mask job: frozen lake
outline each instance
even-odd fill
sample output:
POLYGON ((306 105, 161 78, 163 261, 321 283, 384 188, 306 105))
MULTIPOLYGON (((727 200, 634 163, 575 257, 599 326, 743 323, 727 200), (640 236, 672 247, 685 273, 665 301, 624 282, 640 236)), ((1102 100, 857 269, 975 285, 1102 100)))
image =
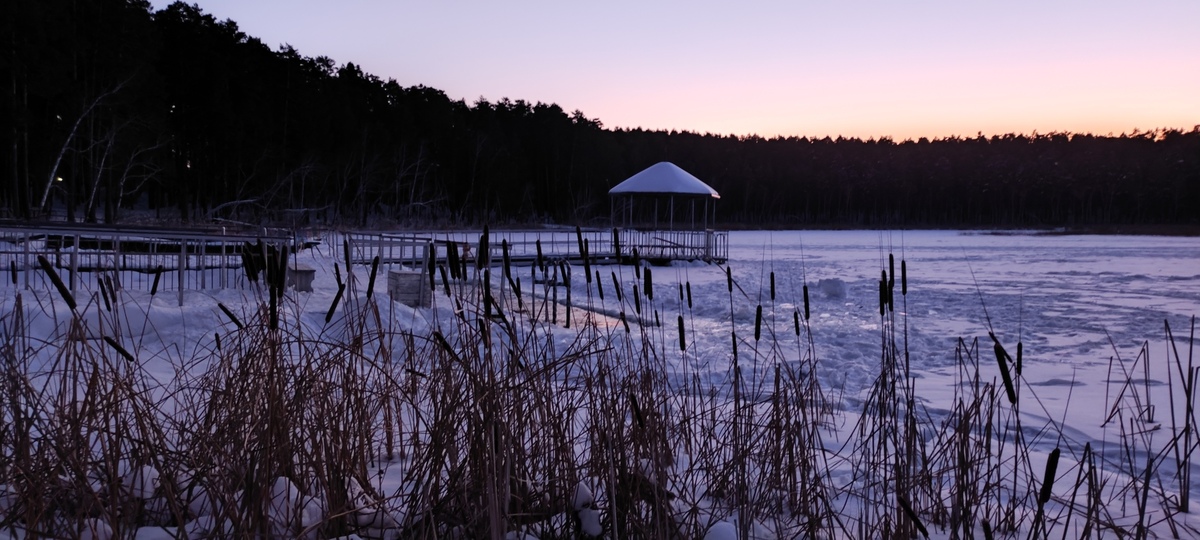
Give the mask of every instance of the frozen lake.
MULTIPOLYGON (((986 338, 990 329, 1010 348, 1023 341, 1026 365, 1050 364, 1080 367, 1109 361, 1114 344, 1123 352, 1135 352, 1145 341, 1161 344, 1167 319, 1177 335, 1186 336, 1190 317, 1200 312, 1200 238, 1042 235, 945 231, 890 232, 848 231, 756 232, 731 232, 729 265, 747 297, 735 296, 733 312, 741 336, 752 334, 755 306, 761 302, 765 313, 771 312, 769 275, 775 272, 777 293, 774 307, 781 330, 791 330, 790 308, 802 305, 800 289, 806 281, 810 288, 812 330, 819 354, 831 370, 861 382, 875 370, 879 354, 878 280, 893 253, 897 274, 903 259, 907 268, 908 296, 896 299, 896 309, 906 315, 913 366, 918 372, 953 365, 956 339, 986 338), (829 295, 816 286, 821 280, 843 280, 845 296, 835 287, 829 295)), ((724 274, 713 267, 685 266, 656 271, 656 280, 672 273, 693 283, 694 292, 705 298, 726 298, 724 274)), ((714 329, 729 326, 729 303, 717 302, 692 310, 714 329)))
MULTIPOLYGON (((1144 451, 1159 455, 1159 476, 1168 494, 1178 487, 1171 459, 1162 459, 1176 429, 1166 413, 1173 407, 1182 420, 1180 391, 1172 398, 1165 387, 1179 368, 1167 354, 1164 320, 1171 326, 1185 364, 1192 317, 1200 312, 1200 238, 1044 235, 947 231, 738 231, 730 233, 728 266, 688 263, 639 269, 653 273, 653 297, 633 266, 595 266, 600 282, 584 280, 582 265, 571 268, 570 288, 577 317, 588 310, 607 317, 598 325, 571 327, 518 317, 515 338, 553 352, 541 362, 584 348, 553 382, 566 388, 585 378, 604 350, 631 350, 618 360, 649 359, 666 370, 670 394, 684 389, 690 380, 710 385, 719 408, 728 407, 735 335, 750 408, 768 402, 769 377, 776 365, 814 366, 818 383, 835 408, 822 444, 831 488, 836 498, 867 485, 856 465, 856 424, 872 421, 866 403, 879 374, 888 332, 909 354, 916 417, 925 444, 941 440, 964 387, 956 346, 976 342, 981 382, 1000 385, 989 331, 1013 354, 1023 344, 1019 408, 1003 404, 996 409, 1020 418, 1028 462, 1001 461, 979 474, 998 475, 1019 467, 1022 486, 1037 486, 1047 456, 1060 448, 1065 460, 1059 480, 1071 475, 1086 445, 1105 461, 1106 471, 1130 471, 1125 455, 1144 451), (896 275, 894 314, 879 315, 879 281, 893 255, 896 275), (793 317, 804 312, 804 284, 808 284, 810 318, 797 337, 793 317), (632 324, 628 335, 615 322, 623 313, 632 324), (1137 437, 1125 434, 1124 419, 1138 424, 1137 437), (684 320, 686 352, 680 349, 679 320, 684 320), (624 299, 617 301, 613 281, 620 283, 624 299), (1157 415, 1138 412, 1147 405, 1157 408, 1157 415), (1124 414, 1114 427, 1111 411, 1124 414)), ((110 316, 89 289, 79 313, 89 328, 105 324, 138 361, 140 379, 152 395, 203 372, 223 336, 228 342, 241 333, 222 309, 261 324, 264 289, 187 290, 181 307, 175 297, 131 288, 123 290, 110 316)), ((437 292, 432 308, 411 308, 388 300, 386 272, 374 281, 374 303, 366 301, 367 273, 360 265, 337 312, 371 313, 370 324, 357 331, 390 338, 409 332, 423 341, 437 328, 462 352, 478 346, 462 339, 483 327, 501 340, 504 333, 474 306, 463 307, 437 292)), ((320 248, 295 255, 296 261, 315 268, 314 293, 288 291, 280 313, 290 339, 335 344, 353 334, 340 315, 325 323, 337 290, 340 236, 330 233, 320 248)), ((54 290, 21 291, 24 318, 13 318, 17 288, 0 286, 0 322, 28 325, 23 363, 37 381, 51 381, 60 350, 76 347, 62 338, 72 315, 54 290)), ((386 494, 404 491, 403 467, 373 469, 386 494)), ((514 272, 531 289, 566 304, 565 289, 531 282, 529 266, 514 272)), ((868 514, 887 494, 862 491, 846 515, 868 514)), ((393 348, 369 343, 362 353, 402 361, 408 347, 400 339, 393 348)), ((1128 495, 1113 487, 1104 500, 1128 502, 1128 495)), ((678 479, 697 474, 679 459, 678 479)), ((714 505, 712 519, 726 519, 731 510, 714 505)), ((87 351, 106 351, 104 343, 90 339, 87 351)), ((1180 520, 1196 531, 1200 526, 1190 515, 1180 520)), ((719 436, 731 449, 746 443, 719 436)), ((494 289, 502 270, 491 270, 494 289)), ((162 410, 174 411, 174 402, 163 401, 162 410)), ((1124 485, 1119 472, 1109 486, 1124 485)), ((1001 489, 992 495, 999 502, 1007 497, 1001 489)), ((480 284, 474 277, 461 284, 480 284)))

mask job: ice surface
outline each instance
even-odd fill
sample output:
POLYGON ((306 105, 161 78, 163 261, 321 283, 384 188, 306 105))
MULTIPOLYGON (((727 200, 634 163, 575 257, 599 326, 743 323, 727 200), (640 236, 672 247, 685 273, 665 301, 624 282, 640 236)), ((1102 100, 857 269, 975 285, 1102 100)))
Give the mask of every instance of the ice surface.
MULTIPOLYGON (((574 308, 598 314, 615 326, 624 312, 631 326, 631 339, 652 340, 665 355, 664 364, 674 385, 697 378, 715 386, 728 386, 733 358, 730 345, 736 333, 742 369, 754 389, 775 365, 799 362, 811 334, 819 380, 836 394, 848 428, 878 371, 881 354, 880 329, 891 322, 879 314, 879 279, 894 261, 896 286, 895 319, 903 333, 919 400, 934 419, 944 415, 961 373, 955 346, 977 342, 985 361, 990 357, 990 331, 1013 353, 1019 341, 1023 346, 1022 390, 1037 403, 1021 410, 1030 421, 1056 424, 1065 439, 1040 439, 1041 449, 1103 441, 1114 427, 1105 423, 1114 396, 1105 394, 1111 380, 1122 380, 1145 343, 1154 360, 1138 378, 1157 384, 1172 376, 1164 351, 1164 322, 1179 336, 1187 336, 1191 318, 1200 311, 1200 238, 1039 235, 944 231, 886 232, 872 231, 730 232, 728 265, 680 263, 653 268, 654 297, 635 307, 632 289, 646 285, 631 266, 600 266, 605 298, 579 274, 571 282, 574 308), (806 310, 802 290, 808 284, 810 318, 796 337, 794 323, 806 310), (684 321, 686 351, 679 348, 678 318, 684 321), (611 276, 620 284, 624 302, 617 302, 611 276)), ((112 313, 93 301, 82 308, 86 336, 110 335, 147 364, 157 386, 166 387, 176 374, 167 358, 189 358, 216 347, 214 334, 228 332, 234 325, 217 306, 222 303, 244 321, 257 316, 266 293, 254 288, 187 292, 181 307, 173 296, 126 289, 112 313)), ((299 253, 295 259, 316 269, 313 293, 289 292, 284 307, 296 331, 334 341, 353 330, 323 321, 336 291, 333 249, 299 253)), ((0 322, 11 322, 18 292, 31 333, 26 348, 43 349, 70 336, 70 311, 51 289, 18 290, 0 286, 0 322)), ((377 324, 383 328, 408 328, 422 333, 459 324, 453 307, 436 295, 433 307, 416 309, 384 301, 377 324)), ((285 522, 297 532, 310 522, 308 500, 292 485, 276 484, 279 509, 303 517, 285 522)), ((521 327, 564 351, 578 336, 560 326, 521 327)), ((153 492, 153 470, 142 469, 129 483, 141 496, 153 492)), ((357 268, 357 289, 348 293, 342 305, 365 302, 366 270, 357 268)), ((1165 392, 1150 392, 1151 403, 1164 419, 1170 407, 1165 392)), ((202 517, 184 527, 191 532, 212 530, 218 521, 202 517)), ((994 362, 981 362, 982 375, 991 382, 999 376, 994 362)), ((375 281, 374 297, 386 300, 386 279, 375 281)), ((591 528, 600 515, 585 507, 580 515, 591 528)), ((387 476, 384 491, 401 488, 399 477, 387 476)), ((35 356, 48 368, 53 356, 35 356)), ((96 536, 103 537, 104 525, 95 523, 96 536)), ((204 513, 208 504, 193 500, 204 513)), ((566 502, 580 511, 579 500, 566 502)))

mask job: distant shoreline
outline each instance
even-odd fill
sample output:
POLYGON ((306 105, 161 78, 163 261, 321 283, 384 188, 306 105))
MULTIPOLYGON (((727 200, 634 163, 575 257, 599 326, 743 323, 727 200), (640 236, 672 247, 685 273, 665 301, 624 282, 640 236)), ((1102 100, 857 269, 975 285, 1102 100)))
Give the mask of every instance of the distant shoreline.
MULTIPOLYGON (((1124 224, 1033 227, 989 225, 961 226, 948 225, 888 226, 849 224, 807 224, 775 222, 771 223, 718 223, 714 230, 741 231, 842 231, 865 230, 920 231, 971 231, 979 234, 1048 236, 1077 235, 1200 237, 1200 224, 1124 224)), ((364 227, 348 227, 339 223, 298 225, 297 229, 324 229, 346 231, 399 231, 410 230, 479 231, 486 225, 496 230, 553 228, 573 230, 577 224, 554 224, 513 221, 490 223, 458 223, 436 222, 426 224, 404 223, 390 223, 380 219, 364 227)), ((159 220, 136 220, 114 224, 74 223, 63 221, 28 221, 16 219, 0 219, 0 226, 42 226, 46 225, 108 228, 145 227, 197 230, 217 230, 229 225, 225 223, 192 223, 169 219, 159 220)), ((266 228, 289 228, 284 224, 265 223, 260 225, 244 224, 248 230, 266 228)), ((579 225, 585 229, 609 229, 612 225, 593 223, 579 225)), ((686 226, 677 230, 688 230, 686 226)))

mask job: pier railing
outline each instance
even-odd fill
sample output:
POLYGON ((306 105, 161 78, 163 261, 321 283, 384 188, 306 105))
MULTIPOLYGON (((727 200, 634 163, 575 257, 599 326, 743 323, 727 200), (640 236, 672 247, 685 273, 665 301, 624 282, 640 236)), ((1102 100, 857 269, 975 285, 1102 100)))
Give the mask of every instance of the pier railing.
POLYGON ((620 229, 578 229, 489 230, 487 253, 479 253, 482 231, 419 231, 400 233, 347 233, 344 258, 354 264, 370 264, 377 255, 382 264, 396 264, 416 269, 424 267, 432 254, 435 264, 448 262, 450 249, 458 250, 456 258, 474 263, 480 260, 497 263, 503 258, 506 245, 510 261, 524 263, 538 259, 579 261, 582 257, 580 245, 585 245, 592 263, 629 263, 635 256, 650 261, 695 260, 724 263, 728 256, 728 233, 724 231, 675 231, 620 229))
POLYGON ((173 292, 182 306, 185 290, 243 288, 247 283, 243 265, 242 253, 246 244, 260 241, 277 246, 290 245, 291 239, 280 231, 272 231, 265 235, 226 234, 221 231, 89 226, 62 224, 32 225, 0 224, 0 267, 5 274, 4 285, 28 288, 52 288, 39 259, 43 256, 73 294, 83 289, 97 291, 101 280, 118 289, 173 292))

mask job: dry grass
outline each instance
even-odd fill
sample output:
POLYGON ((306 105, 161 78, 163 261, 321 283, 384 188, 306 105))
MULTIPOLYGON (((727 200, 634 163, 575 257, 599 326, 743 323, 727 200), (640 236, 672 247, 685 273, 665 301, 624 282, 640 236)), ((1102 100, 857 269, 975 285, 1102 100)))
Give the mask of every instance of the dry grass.
MULTIPOLYGON (((1102 448, 1066 437, 1059 422, 1023 426, 1020 409, 1041 407, 1015 359, 997 339, 991 343, 1003 385, 975 341, 959 340, 957 385, 947 413, 934 415, 921 406, 909 364, 905 310, 907 277, 890 263, 880 279, 880 368, 860 410, 845 411, 815 376, 821 357, 808 326, 808 311, 777 305, 772 272, 769 300, 757 306, 753 337, 730 332, 729 375, 720 382, 691 365, 694 326, 690 283, 679 285, 675 314, 661 296, 677 292, 654 282, 649 268, 628 282, 629 267, 614 269, 606 292, 598 269, 541 261, 528 270, 510 267, 506 257, 503 275, 453 262, 436 273, 434 305, 451 307, 455 317, 424 334, 388 326, 390 303, 359 290, 361 269, 347 275, 322 329, 306 329, 288 297, 268 283, 242 311, 226 309, 226 321, 192 355, 143 356, 141 343, 114 333, 90 339, 82 321, 93 315, 111 330, 123 324, 119 289, 110 287, 73 308, 63 339, 39 343, 25 317, 24 295, 2 322, 0 405, 0 529, 29 537, 131 537, 140 526, 169 527, 181 537, 248 537, 497 538, 522 530, 543 538, 700 538, 718 520, 737 516, 740 537, 907 538, 939 532, 951 538, 1080 537, 1105 533, 1144 539, 1151 530, 1195 534, 1175 518, 1189 507, 1190 460, 1196 449, 1192 345, 1164 332, 1175 370, 1169 431, 1154 432, 1147 386, 1134 383, 1150 352, 1128 365, 1115 361, 1108 403, 1113 436, 1102 448), (556 283, 586 278, 587 298, 573 299, 556 283), (570 326, 576 338, 566 345, 548 334, 552 325, 570 326), (833 427, 851 418, 856 423, 847 440, 835 440, 833 427)), ((742 290, 729 273, 729 309, 742 290)))

